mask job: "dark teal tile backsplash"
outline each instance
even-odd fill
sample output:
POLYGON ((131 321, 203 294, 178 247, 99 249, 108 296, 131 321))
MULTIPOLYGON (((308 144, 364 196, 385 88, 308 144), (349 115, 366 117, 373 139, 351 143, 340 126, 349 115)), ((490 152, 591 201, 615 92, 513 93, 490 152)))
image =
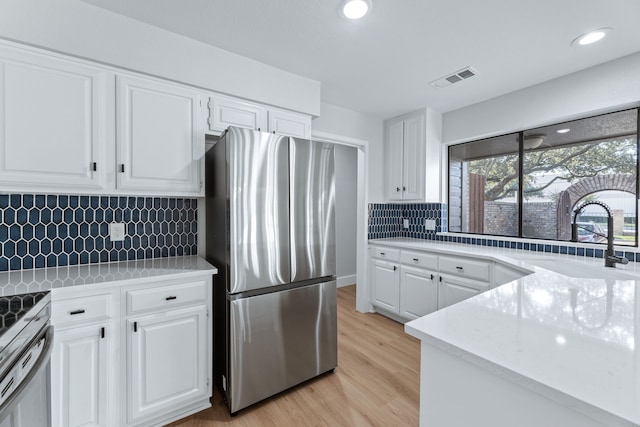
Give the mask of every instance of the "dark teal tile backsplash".
POLYGON ((197 254, 197 200, 188 198, 109 196, 18 194, 0 194, 0 271, 15 270, 161 257, 197 254), (125 222, 126 236, 124 242, 110 242, 108 226, 112 222, 125 222))

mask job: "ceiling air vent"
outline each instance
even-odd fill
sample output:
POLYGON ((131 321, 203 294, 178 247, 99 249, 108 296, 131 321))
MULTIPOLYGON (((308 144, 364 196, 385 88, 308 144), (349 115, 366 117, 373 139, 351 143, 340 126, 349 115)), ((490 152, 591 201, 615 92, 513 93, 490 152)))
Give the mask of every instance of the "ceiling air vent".
POLYGON ((478 74, 477 71, 470 67, 466 67, 456 72, 438 79, 431 82, 430 81, 430 85, 436 88, 443 88, 459 82, 474 76, 478 74))

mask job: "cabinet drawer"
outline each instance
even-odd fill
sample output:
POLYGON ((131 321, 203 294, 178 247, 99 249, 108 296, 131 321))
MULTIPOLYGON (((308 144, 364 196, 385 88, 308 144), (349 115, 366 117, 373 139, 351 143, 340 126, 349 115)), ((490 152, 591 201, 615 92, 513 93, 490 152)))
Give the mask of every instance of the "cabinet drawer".
POLYGON ((375 258, 384 259, 391 261, 400 261, 400 250, 391 248, 381 247, 370 247, 370 255, 375 258))
POLYGON ((108 319, 113 316, 112 309, 112 294, 102 294, 98 295, 66 299, 52 302, 52 325, 59 326, 71 323, 84 323, 92 321, 108 319))
POLYGON ((183 284, 179 284, 139 290, 126 291, 127 310, 127 314, 131 314, 154 309, 165 309, 172 306, 180 306, 188 304, 196 304, 200 303, 205 304, 207 300, 206 284, 205 280, 183 284))
POLYGON ((423 252, 413 251, 409 251, 403 250, 401 253, 401 263, 407 265, 425 268, 433 270, 437 270, 438 264, 438 257, 439 256, 423 252))
POLYGON ((471 278, 484 281, 489 281, 490 263, 482 261, 473 260, 465 258, 449 257, 440 256, 439 263, 439 271, 454 274, 459 276, 471 278))

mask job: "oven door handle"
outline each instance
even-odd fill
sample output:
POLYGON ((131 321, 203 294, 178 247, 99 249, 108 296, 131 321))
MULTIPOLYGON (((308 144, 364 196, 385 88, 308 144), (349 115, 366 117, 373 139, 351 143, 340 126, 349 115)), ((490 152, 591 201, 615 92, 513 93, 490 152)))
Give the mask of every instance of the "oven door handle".
MULTIPOLYGON (((49 325, 43 329, 32 343, 36 343, 44 337, 45 339, 44 346, 37 361, 33 366, 27 375, 20 383, 7 399, 0 406, 0 414, 11 414, 15 406, 20 403, 21 398, 28 388, 34 377, 47 367, 51 355, 53 342, 53 326, 49 325)), ((2 422, 2 416, 0 416, 0 422, 2 422)))

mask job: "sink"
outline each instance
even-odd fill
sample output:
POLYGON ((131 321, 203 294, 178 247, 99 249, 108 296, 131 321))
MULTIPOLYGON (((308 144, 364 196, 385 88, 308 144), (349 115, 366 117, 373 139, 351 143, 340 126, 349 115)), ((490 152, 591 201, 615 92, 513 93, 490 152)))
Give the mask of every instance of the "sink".
POLYGON ((529 263, 537 267, 555 272, 573 278, 596 279, 632 280, 640 280, 640 276, 623 270, 601 266, 592 265, 564 260, 560 260, 545 258, 538 258, 536 259, 522 259, 522 261, 529 263))

